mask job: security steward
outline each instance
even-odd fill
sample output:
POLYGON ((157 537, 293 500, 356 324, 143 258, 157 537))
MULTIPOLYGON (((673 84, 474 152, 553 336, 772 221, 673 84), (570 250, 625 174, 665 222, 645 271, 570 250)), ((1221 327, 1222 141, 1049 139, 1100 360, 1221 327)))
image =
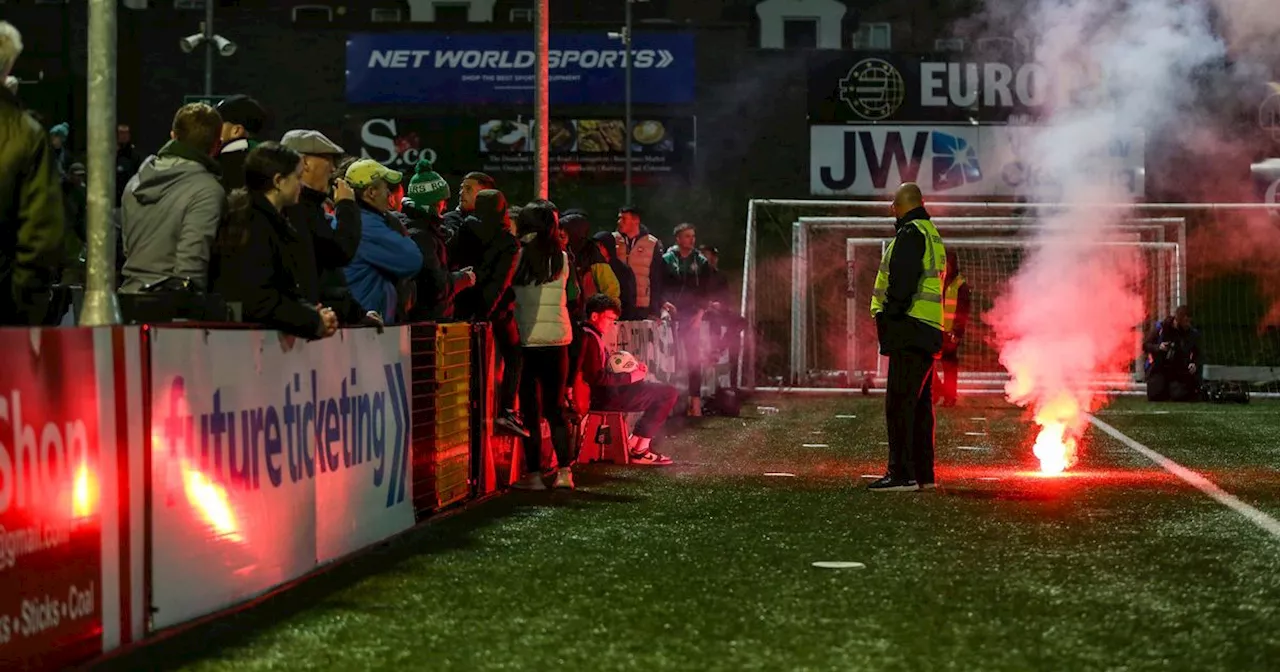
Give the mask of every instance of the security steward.
POLYGON ((959 349, 963 341, 969 318, 971 307, 971 292, 966 279, 959 267, 957 255, 953 249, 947 249, 946 254, 946 266, 943 295, 944 317, 943 326, 944 340, 942 352, 935 381, 937 387, 934 391, 944 407, 956 406, 959 369, 959 349))
POLYGON ((915 183, 904 183, 896 192, 892 207, 896 222, 896 235, 884 254, 876 277, 870 309, 876 322, 881 354, 889 357, 886 409, 889 455, 887 475, 869 485, 870 490, 884 492, 911 491, 935 488, 934 459, 935 445, 932 391, 935 363, 942 349, 944 318, 942 291, 946 254, 942 239, 924 206, 920 188, 915 183))

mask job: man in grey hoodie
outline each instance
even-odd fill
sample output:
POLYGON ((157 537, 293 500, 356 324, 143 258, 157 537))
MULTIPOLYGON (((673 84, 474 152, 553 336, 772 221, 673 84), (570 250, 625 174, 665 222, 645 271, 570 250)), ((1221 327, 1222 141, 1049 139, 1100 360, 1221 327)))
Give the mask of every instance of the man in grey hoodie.
POLYGON ((174 118, 170 141, 154 156, 148 157, 126 187, 122 203, 122 229, 125 259, 121 292, 136 293, 159 288, 205 290, 212 244, 225 210, 226 194, 219 180, 220 170, 213 158, 219 150, 222 121, 217 111, 204 103, 191 103, 180 108, 174 118))

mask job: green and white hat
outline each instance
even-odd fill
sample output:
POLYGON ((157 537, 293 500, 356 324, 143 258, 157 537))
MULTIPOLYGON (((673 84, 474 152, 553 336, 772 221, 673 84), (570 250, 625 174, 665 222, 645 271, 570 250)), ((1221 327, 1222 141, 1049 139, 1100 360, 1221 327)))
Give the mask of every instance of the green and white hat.
POLYGON ((432 163, 427 159, 423 158, 417 163, 414 176, 410 179, 405 191, 405 199, 411 200, 416 206, 426 209, 450 198, 451 190, 446 180, 433 170, 432 163))

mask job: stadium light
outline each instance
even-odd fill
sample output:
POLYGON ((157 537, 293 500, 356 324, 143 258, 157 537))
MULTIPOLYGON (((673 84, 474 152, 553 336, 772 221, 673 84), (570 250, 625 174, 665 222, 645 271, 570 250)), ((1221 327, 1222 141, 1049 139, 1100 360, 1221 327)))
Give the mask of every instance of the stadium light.
POLYGON ((184 53, 190 53, 200 46, 205 46, 204 83, 204 95, 207 99, 213 97, 213 88, 212 84, 214 55, 215 51, 220 55, 225 57, 233 55, 237 49, 237 45, 230 40, 213 32, 213 13, 214 3, 210 0, 206 0, 205 5, 206 14, 205 20, 201 25, 201 32, 181 38, 179 46, 184 53))

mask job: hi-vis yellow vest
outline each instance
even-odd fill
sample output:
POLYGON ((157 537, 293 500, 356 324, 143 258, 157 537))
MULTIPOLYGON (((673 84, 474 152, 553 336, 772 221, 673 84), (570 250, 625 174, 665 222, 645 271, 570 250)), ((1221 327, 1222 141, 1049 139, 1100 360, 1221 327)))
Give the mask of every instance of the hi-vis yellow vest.
POLYGON ((636 239, 634 246, 630 246, 626 237, 622 233, 614 231, 613 235, 615 240, 615 246, 617 257, 634 272, 636 283, 636 308, 650 308, 652 297, 651 277, 650 275, 654 253, 659 241, 653 235, 643 235, 636 239))
POLYGON ((943 311, 944 315, 943 324, 943 331, 950 333, 953 329, 958 306, 958 301, 959 291, 967 282, 963 274, 957 273, 953 281, 945 289, 943 299, 943 311))
MULTIPOLYGON (((943 275, 945 268, 945 249, 940 235, 930 220, 920 219, 910 222, 925 236, 925 246, 923 261, 923 273, 907 314, 937 329, 942 330, 944 318, 942 288, 943 275)), ((896 240, 890 243, 883 256, 875 281, 871 305, 871 316, 876 316, 884 310, 884 301, 889 284, 890 263, 896 240)))

